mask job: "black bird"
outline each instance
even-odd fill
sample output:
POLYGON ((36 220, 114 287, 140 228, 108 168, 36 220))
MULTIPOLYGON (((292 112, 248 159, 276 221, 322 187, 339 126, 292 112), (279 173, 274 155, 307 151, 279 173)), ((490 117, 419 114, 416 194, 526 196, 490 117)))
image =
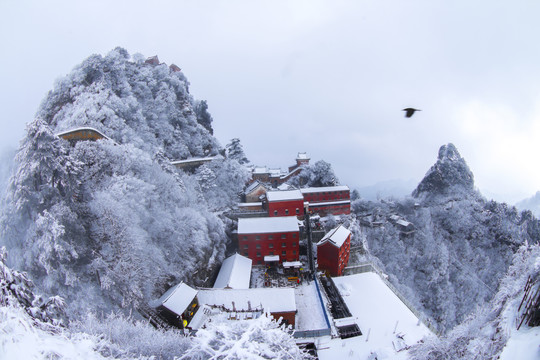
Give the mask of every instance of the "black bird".
POLYGON ((420 109, 410 108, 406 108, 401 111, 406 111, 405 117, 409 118, 413 116, 413 114, 417 111, 421 111, 420 109))

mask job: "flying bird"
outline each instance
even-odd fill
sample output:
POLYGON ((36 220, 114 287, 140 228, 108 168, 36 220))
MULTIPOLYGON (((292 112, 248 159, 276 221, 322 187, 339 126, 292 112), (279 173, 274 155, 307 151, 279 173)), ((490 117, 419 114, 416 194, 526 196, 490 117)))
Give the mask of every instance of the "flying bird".
POLYGON ((406 108, 401 111, 406 111, 405 116, 405 117, 409 118, 413 116, 413 114, 417 111, 421 111, 420 109, 410 108, 406 108))

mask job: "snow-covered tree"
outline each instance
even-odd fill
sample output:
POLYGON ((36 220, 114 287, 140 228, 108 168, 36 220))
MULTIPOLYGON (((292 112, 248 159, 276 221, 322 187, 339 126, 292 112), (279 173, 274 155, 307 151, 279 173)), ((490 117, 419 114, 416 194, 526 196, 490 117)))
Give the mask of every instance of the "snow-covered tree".
POLYGON ((229 159, 233 159, 237 161, 242 165, 249 163, 249 161, 246 156, 245 154, 239 138, 234 138, 232 139, 231 139, 229 144, 226 145, 226 150, 227 156, 229 159))
POLYGON ((332 168, 331 164, 321 160, 311 165, 303 165, 302 169, 298 175, 292 177, 288 182, 291 185, 299 187, 318 187, 333 186, 339 184, 339 181, 332 168))
POLYGON ((247 359, 251 360, 270 359, 310 359, 311 356, 299 349, 293 337, 287 332, 285 327, 280 325, 268 316, 263 315, 257 319, 241 321, 213 321, 205 328, 199 329, 194 340, 194 344, 181 359, 247 359))

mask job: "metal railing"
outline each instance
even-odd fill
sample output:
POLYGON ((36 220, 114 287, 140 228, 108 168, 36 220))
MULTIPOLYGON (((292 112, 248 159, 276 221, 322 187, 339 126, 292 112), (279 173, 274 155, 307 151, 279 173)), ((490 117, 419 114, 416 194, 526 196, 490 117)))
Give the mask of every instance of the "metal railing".
POLYGON ((326 329, 311 330, 299 331, 295 330, 293 333, 293 337, 296 338, 312 338, 326 336, 331 335, 331 329, 329 328, 324 328, 326 329))

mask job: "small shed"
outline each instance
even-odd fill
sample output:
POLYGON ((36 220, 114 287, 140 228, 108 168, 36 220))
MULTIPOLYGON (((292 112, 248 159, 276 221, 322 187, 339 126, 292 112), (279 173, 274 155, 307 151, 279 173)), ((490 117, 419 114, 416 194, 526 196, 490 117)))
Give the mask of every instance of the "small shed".
POLYGON ((225 259, 221 267, 220 271, 214 284, 214 288, 243 289, 248 289, 250 284, 252 264, 252 260, 239 254, 235 254, 225 259))
POLYGON ((186 327, 197 310, 198 308, 197 291, 186 284, 184 282, 172 287, 157 300, 150 302, 149 305, 154 308, 170 323, 180 328, 186 327))

